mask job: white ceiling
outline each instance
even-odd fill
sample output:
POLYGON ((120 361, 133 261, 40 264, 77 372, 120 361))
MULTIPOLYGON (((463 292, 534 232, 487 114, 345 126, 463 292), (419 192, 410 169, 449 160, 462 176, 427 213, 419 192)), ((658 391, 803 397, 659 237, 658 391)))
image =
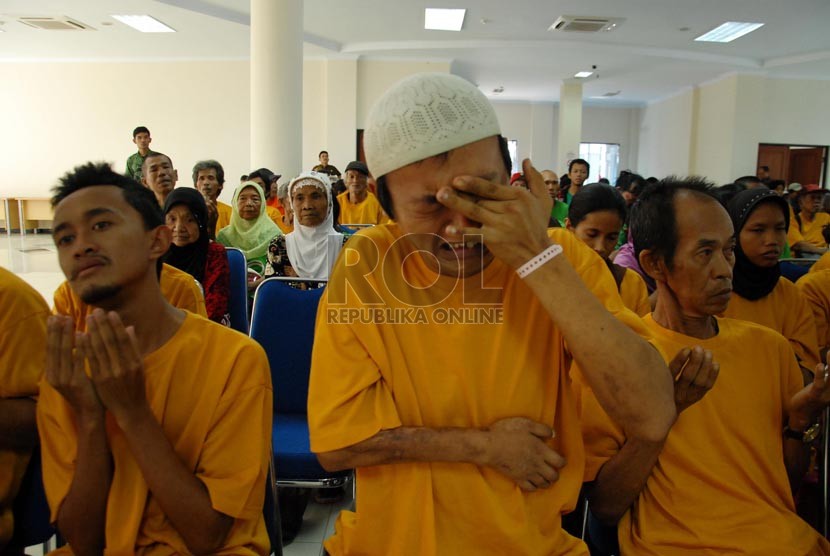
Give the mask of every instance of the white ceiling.
MULTIPOLYGON (((495 100, 557 101, 562 81, 596 64, 598 76, 584 80, 585 99, 618 90, 622 93, 610 100, 595 100, 596 104, 629 105, 652 101, 731 72, 751 72, 777 77, 830 79, 830 0, 455 0, 416 1, 408 0, 305 0, 305 56, 310 57, 359 56, 365 58, 451 60, 453 72, 472 80, 495 100), (603 16, 627 18, 616 30, 600 34, 554 33, 546 30, 559 15, 603 16), (693 38, 729 20, 765 23, 761 29, 726 45, 695 43, 693 38), (423 30, 424 7, 467 7, 464 29, 460 33, 423 30), (505 87, 501 95, 490 94, 495 87, 505 87)), ((247 59, 249 48, 249 1, 241 0, 0 0, 0 61, 247 59), (69 16, 93 27, 96 31, 40 31, 15 21, 16 16, 69 16), (111 19, 110 14, 148 13, 179 31, 174 34, 141 34, 111 19)))

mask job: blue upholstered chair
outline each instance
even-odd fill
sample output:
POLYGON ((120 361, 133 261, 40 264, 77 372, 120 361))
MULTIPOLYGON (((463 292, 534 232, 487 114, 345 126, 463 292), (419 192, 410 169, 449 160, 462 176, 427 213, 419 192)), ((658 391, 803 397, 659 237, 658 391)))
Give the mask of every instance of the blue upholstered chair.
POLYGON ((229 302, 228 306, 230 317, 231 327, 235 330, 248 335, 249 327, 248 304, 247 273, 247 262, 244 253, 239 249, 230 247, 226 247, 230 273, 230 283, 229 302))
POLYGON ((274 419, 272 440, 276 470, 276 481, 279 486, 330 488, 343 486, 351 475, 351 471, 326 472, 310 449, 309 433, 306 409, 314 329, 318 304, 324 288, 303 290, 291 287, 291 282, 320 283, 324 280, 299 280, 295 278, 273 277, 260 282, 254 297, 250 331, 250 337, 259 342, 265 349, 271 369, 274 397, 274 419))

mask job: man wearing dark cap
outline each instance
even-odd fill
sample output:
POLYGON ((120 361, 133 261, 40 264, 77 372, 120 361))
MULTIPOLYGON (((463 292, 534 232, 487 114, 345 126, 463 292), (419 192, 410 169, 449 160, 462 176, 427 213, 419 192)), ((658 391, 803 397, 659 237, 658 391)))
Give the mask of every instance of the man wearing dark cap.
POLYGON ((345 182, 347 191, 337 196, 340 207, 340 222, 346 225, 351 224, 382 224, 388 221, 388 217, 383 210, 377 198, 368 188, 368 182, 369 172, 366 164, 360 161, 353 161, 348 164, 345 173, 346 177, 345 182))
POLYGON ((125 175, 132 178, 137 181, 141 182, 142 174, 141 169, 144 161, 149 155, 154 153, 148 148, 152 140, 148 128, 144 126, 139 126, 134 129, 133 134, 133 143, 138 147, 138 151, 127 158, 125 175))

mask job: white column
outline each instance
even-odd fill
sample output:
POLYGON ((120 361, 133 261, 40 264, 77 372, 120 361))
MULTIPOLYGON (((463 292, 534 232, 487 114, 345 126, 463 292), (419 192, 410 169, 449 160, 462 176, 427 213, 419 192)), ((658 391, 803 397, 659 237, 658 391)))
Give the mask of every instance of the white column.
POLYGON ((560 88, 559 112, 558 117, 557 168, 566 171, 568 162, 574 158, 578 158, 582 132, 582 83, 565 80, 560 88))
POLYGON ((320 146, 318 150, 327 149, 330 155, 330 163, 337 167, 341 172, 345 172, 345 166, 350 162, 356 159, 357 101, 357 55, 351 58, 331 59, 326 61, 325 115, 326 143, 320 146))
POLYGON ((301 171, 302 145, 303 47, 303 0, 251 0, 250 86, 251 90, 251 143, 250 158, 251 170, 264 166, 285 176, 295 176, 301 171))

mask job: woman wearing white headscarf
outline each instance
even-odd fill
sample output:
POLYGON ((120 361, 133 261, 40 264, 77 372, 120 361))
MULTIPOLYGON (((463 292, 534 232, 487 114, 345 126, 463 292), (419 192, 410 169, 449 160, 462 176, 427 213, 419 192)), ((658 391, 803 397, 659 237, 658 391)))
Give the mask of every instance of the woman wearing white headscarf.
POLYGON ((290 182, 288 189, 288 199, 294 215, 294 230, 287 235, 275 237, 268 247, 268 260, 265 271, 265 276, 293 276, 299 278, 327 280, 339 253, 347 237, 334 229, 333 205, 330 180, 325 174, 314 172, 304 172, 290 182))

